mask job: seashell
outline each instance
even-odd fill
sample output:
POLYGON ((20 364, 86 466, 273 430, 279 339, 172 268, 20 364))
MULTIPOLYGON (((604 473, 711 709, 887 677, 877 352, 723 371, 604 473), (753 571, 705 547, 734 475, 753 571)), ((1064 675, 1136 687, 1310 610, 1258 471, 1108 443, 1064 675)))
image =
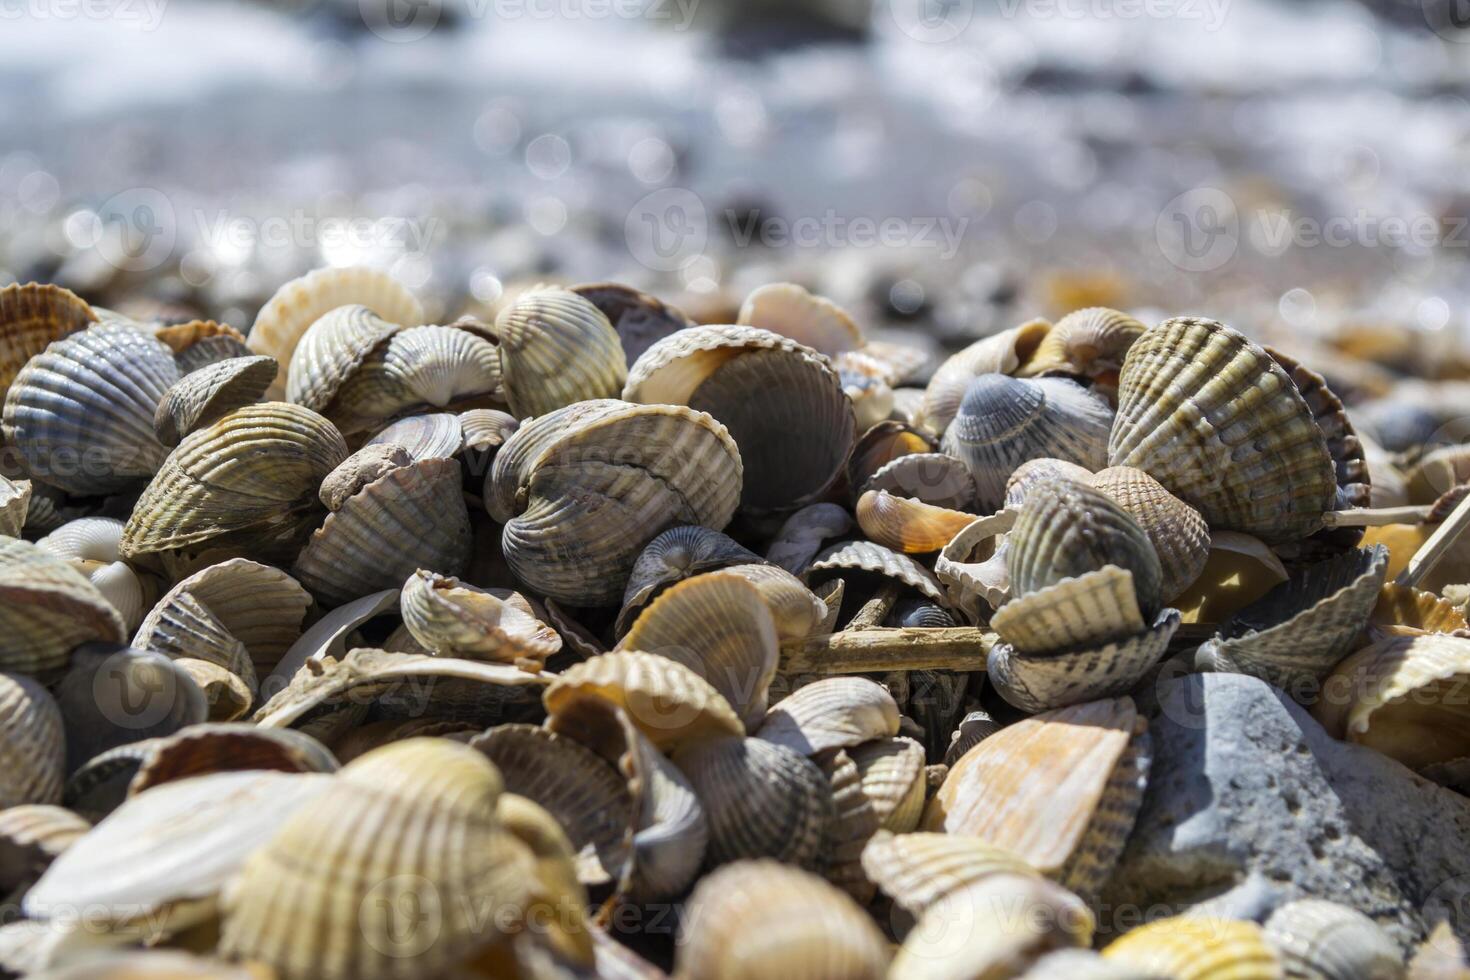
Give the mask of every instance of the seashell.
POLYGON ((916 454, 934 454, 937 449, 937 441, 926 433, 904 423, 892 420, 883 420, 863 429, 849 453, 845 471, 850 488, 861 488, 876 472, 897 459, 916 454))
POLYGON ((206 696, 187 671, 161 654, 105 643, 87 643, 74 650, 70 667, 54 689, 62 713, 66 735, 67 771, 73 771, 103 752, 141 739, 172 734, 185 726, 205 721, 209 711, 206 696))
POLYGON ((287 729, 267 729, 248 724, 208 722, 186 727, 170 736, 149 740, 146 751, 140 754, 136 770, 127 785, 127 796, 132 797, 160 785, 219 772, 266 770, 293 773, 332 773, 340 767, 333 753, 318 741, 304 733, 287 729))
POLYGON ((309 326, 294 349, 287 367, 285 399, 331 417, 331 406, 344 387, 378 346, 404 328, 398 323, 384 319, 363 305, 345 305, 327 312, 309 326))
POLYGON ((87 328, 98 321, 96 313, 75 294, 61 287, 48 284, 29 283, 8 285, 0 289, 0 398, 4 397, 15 378, 32 358, 44 352, 50 344, 87 328))
POLYGON ((769 857, 815 871, 828 861, 828 848, 835 810, 827 778, 819 767, 793 749, 757 738, 716 738, 687 742, 674 750, 672 761, 686 776, 700 800, 708 821, 709 835, 706 863, 716 865, 743 859, 769 857))
MULTIPOLYGON (((69 957, 61 967, 35 974, 49 980, 130 980, 137 977, 148 977, 157 980, 260 980, 259 967, 229 963, 172 949, 109 949, 92 952, 73 961, 69 957)), ((74 942, 65 940, 66 955, 70 957, 74 942)))
POLYGON ((884 830, 876 834, 863 850, 862 864, 869 877, 899 906, 917 916, 946 896, 993 875, 1006 875, 1039 877, 1038 873, 1015 854, 971 836, 934 833, 897 833, 884 830))
POLYGON ((56 342, 28 362, 12 381, 4 402, 3 431, 5 442, 16 447, 30 476, 77 495, 97 495, 128 490, 154 474, 168 452, 154 435, 153 420, 158 404, 179 375, 167 347, 135 330, 114 326, 95 326, 56 342))
POLYGON ((994 512, 1004 504, 1007 478, 1025 461, 1040 458, 1055 458, 1095 470, 1107 465, 1107 434, 1112 423, 1112 413, 1106 402, 1070 380, 1059 378, 1020 379, 1001 374, 986 374, 971 380, 952 423, 944 432, 943 450, 965 462, 977 486, 976 508, 994 512))
POLYGON ((809 292, 803 287, 794 283, 784 282, 764 285, 752 291, 741 306, 736 322, 784 336, 829 357, 848 351, 854 351, 864 345, 862 331, 848 314, 829 299, 809 292))
POLYGON ((910 558, 873 542, 854 541, 832 546, 826 549, 807 568, 808 579, 819 579, 826 576, 817 573, 838 572, 865 572, 909 587, 943 606, 948 601, 933 573, 910 558))
POLYGON ((754 514, 793 510, 818 499, 838 479, 854 437, 855 418, 835 371, 819 353, 776 334, 750 327, 714 326, 682 330, 651 346, 630 369, 622 397, 633 402, 684 405, 707 412, 726 426, 738 447, 745 471, 740 505, 754 514), (760 398, 750 398, 751 391, 760 391, 760 398))
MULTIPOLYGON (((254 676, 247 678, 215 662, 190 658, 179 658, 172 661, 175 667, 189 677, 201 692, 206 703, 206 720, 213 722, 232 722, 248 714, 255 701, 257 689, 254 676)), ((241 647, 241 661, 245 660, 241 647)))
POLYGON ((987 374, 1014 374, 1034 356, 1042 340, 1051 329, 1051 324, 1043 320, 1031 320, 1019 326, 979 340, 951 356, 937 368, 925 390, 920 416, 923 426, 935 433, 944 434, 957 414, 972 380, 987 374))
POLYGON ((553 679, 542 697, 549 715, 561 714, 580 698, 593 697, 605 699, 626 711, 633 724, 661 750, 697 740, 744 734, 744 726, 732 707, 715 688, 689 668, 668 658, 646 653, 623 651, 597 656, 572 666, 553 679))
POLYGON ((1019 651, 1007 643, 999 642, 992 646, 987 657, 987 680, 1003 699, 1022 710, 1035 713, 1125 694, 1139 685, 1163 657, 1179 624, 1178 610, 1166 609, 1159 613, 1152 627, 1135 635, 1076 650, 1036 654, 1019 651))
POLYGON ((1032 359, 1017 373, 1024 377, 1034 376, 1047 371, 1056 371, 1084 376, 1106 385, 1116 385, 1116 378, 1130 347, 1147 330, 1143 324, 1125 313, 1103 307, 1089 307, 1071 312, 1059 319, 1041 340, 1032 359))
POLYGON ((236 409, 256 403, 274 378, 276 367, 274 360, 263 356, 247 356, 218 361, 183 376, 165 392, 157 407, 153 421, 154 431, 160 443, 167 447, 175 447, 184 436, 236 409))
POLYGON ((1393 583, 1384 584, 1369 618, 1371 625, 1402 626, 1434 632, 1446 633, 1470 627, 1461 609, 1432 593, 1393 583))
POLYGON ((1464 445, 1456 444, 1437 448, 1425 454, 1407 474, 1407 488, 1410 503, 1423 504, 1433 503, 1437 498, 1470 479, 1470 456, 1464 445))
POLYGON ((759 557, 720 532, 692 524, 668 529, 658 535, 646 545, 632 566, 623 595, 623 604, 615 628, 619 635, 626 633, 634 620, 658 591, 666 586, 699 574, 738 564, 759 563, 759 557))
POLYGON ((822 679, 802 687, 773 706, 755 736, 809 756, 828 750, 852 748, 874 739, 892 737, 898 734, 899 716, 897 704, 887 690, 870 680, 852 675, 822 679))
POLYGON ((452 413, 433 413, 407 417, 390 424, 369 439, 366 445, 397 445, 405 449, 414 461, 438 458, 453 458, 459 455, 466 443, 460 417, 452 413))
POLYGON ((1163 576, 1160 591, 1162 600, 1166 602, 1185 591, 1201 574, 1209 557, 1210 545, 1210 529, 1199 512, 1170 493, 1147 473, 1132 467, 1110 467, 1092 475, 1086 482, 1111 498, 1135 520, 1148 538, 1158 556, 1163 576))
POLYGON ((643 546, 672 524, 695 524, 718 529, 729 523, 739 499, 742 468, 739 452, 726 430, 708 414, 672 405, 632 405, 611 400, 583 402, 540 417, 517 430, 497 454, 487 485, 486 507, 492 517, 505 525, 502 538, 503 553, 512 571, 539 594, 576 605, 604 605, 618 602, 626 578, 643 546))
POLYGON ((622 774, 596 753, 571 738, 532 725, 510 724, 498 726, 472 739, 469 744, 484 753, 502 774, 506 790, 530 799, 548 810, 570 839, 576 858, 578 880, 589 887, 619 881, 632 858, 636 802, 622 774))
POLYGON ((921 416, 924 394, 924 388, 907 386, 893 388, 894 406, 891 418, 917 428, 925 428, 921 416))
POLYGON ((125 526, 120 551, 125 560, 156 553, 219 553, 215 561, 233 557, 279 558, 281 551, 293 555, 321 512, 316 493, 322 481, 348 454, 342 436, 328 420, 310 410, 283 403, 268 403, 236 409, 210 425, 187 435, 168 457, 137 502, 125 526))
POLYGON ((816 503, 800 509, 787 518, 770 543, 766 555, 767 560, 795 575, 802 575, 815 557, 822 549, 822 541, 847 534, 853 526, 852 517, 844 507, 834 503, 816 503))
POLYGON ((509 590, 483 590, 422 569, 415 571, 403 586, 400 603, 404 624, 425 649, 435 654, 515 664, 529 670, 540 670, 548 657, 560 650, 563 642, 557 632, 537 619, 534 609, 523 596, 509 590))
POLYGON ((209 320, 194 320, 183 323, 162 325, 153 329, 153 336, 173 351, 175 363, 181 377, 224 360, 253 356, 244 335, 229 325, 209 320))
MULTIPOLYGON (((507 791, 499 799, 495 814, 506 831, 528 848, 534 861, 529 900, 525 913, 527 922, 546 924, 533 933, 522 932, 511 940, 516 962, 534 971, 544 959, 586 970, 594 965, 595 953, 591 927, 582 911, 588 900, 586 890, 576 878, 575 853, 570 842, 552 813, 525 797, 507 791)), ((493 952, 488 957, 493 963, 503 955, 493 952)))
MULTIPOLYGON (((469 560, 471 539, 468 515, 461 492, 459 465, 452 459, 432 458, 395 468, 362 487, 339 505, 311 537, 293 565, 293 574, 323 605, 334 606, 370 593, 399 586, 419 568, 452 576, 463 572, 469 560)), ((352 466, 351 458, 343 466, 352 466)))
POLYGON ((614 650, 634 650, 663 656, 684 664, 719 691, 749 729, 761 721, 768 706, 767 695, 776 670, 779 652, 776 627, 760 591, 739 575, 717 571, 700 574, 667 588, 644 610, 614 650))
POLYGON ((86 577, 118 612, 127 628, 132 629, 140 622, 143 614, 144 589, 138 575, 118 555, 123 529, 122 522, 112 518, 88 517, 66 523, 39 540, 37 546, 54 556, 67 562, 86 577))
POLYGON ((1102 644, 1138 635, 1147 627, 1139 606, 1131 573, 1116 566, 1108 565, 1099 570, 1064 580, 1041 590, 1009 601, 992 615, 991 623, 1002 640, 1019 650, 1031 653, 1044 653, 1087 645, 1102 644))
POLYGON ((490 409, 472 409, 459 414, 460 427, 462 431, 464 448, 479 452, 489 452, 503 445, 519 427, 519 421, 506 412, 490 409))
POLYGON ((1027 971, 1021 975, 1021 980, 1170 980, 1163 974, 1137 969, 1126 964, 1105 960, 1098 953, 1080 949, 1063 949, 1048 953, 1035 960, 1027 971))
POLYGON ((284 284, 261 309, 249 334, 248 347, 253 353, 274 356, 279 366, 275 382, 266 394, 269 400, 282 400, 286 394, 287 371, 299 342, 310 327, 325 314, 344 306, 360 303, 391 324, 415 325, 424 322, 422 306, 406 288, 385 273, 363 267, 339 267, 319 269, 284 284))
POLYGON ((332 661, 341 661, 349 655, 348 642, 358 629, 376 617, 387 612, 397 616, 401 590, 390 589, 359 598, 327 612, 294 640, 263 683, 275 692, 289 684, 304 667, 314 673, 332 661))
POLYGON ((32 496, 32 485, 30 480, 12 480, 0 475, 0 535, 19 538, 25 526, 32 496))
POLYGON ((1449 921, 1441 920, 1430 932, 1429 936, 1417 949, 1408 966, 1408 980, 1463 980, 1470 968, 1470 962, 1449 921))
POLYGON ((9 671, 47 676, 57 674, 67 666, 71 652, 79 645, 91 640, 117 642, 125 638, 125 626, 118 611, 87 578, 69 564, 28 541, 0 537, 0 666, 9 671))
POLYGON ((928 504, 910 498, 893 496, 885 491, 870 491, 863 493, 856 506, 856 515, 863 532, 874 542, 894 550, 910 554, 921 554, 939 550, 975 519, 973 515, 928 504))
POLYGON ((871 803, 881 829, 904 835, 913 830, 921 818, 926 796, 925 757, 923 746, 909 738, 884 738, 871 741, 847 750, 861 776, 862 793, 871 803))
POLYGON ((888 976, 892 980, 960 980, 1013 976, 1046 953, 1062 948, 1085 948, 1090 942, 1094 926, 1092 914, 1076 895, 1033 875, 994 874, 954 891, 930 906, 904 940, 888 976))
POLYGON ((1329 694, 1313 705, 1313 714, 1334 737, 1369 746, 1417 770, 1470 755, 1464 736, 1464 699, 1459 693, 1470 670, 1470 640, 1448 634, 1428 634, 1387 637, 1345 658, 1323 684, 1329 694))
POLYGON ((804 585, 799 578, 782 568, 762 562, 730 566, 722 571, 743 578, 757 589, 773 619, 778 636, 782 641, 800 639, 822 630, 828 610, 822 599, 804 585))
POLYGON ((1266 352, 1220 322, 1177 316, 1146 332, 1130 349, 1120 377, 1118 415, 1109 441, 1108 464, 1141 468, 1202 514, 1212 529, 1244 531, 1269 542, 1290 541, 1321 529, 1321 514, 1336 505, 1336 477, 1325 437, 1289 376, 1266 352))
POLYGON ((1125 964, 1134 969, 1150 971, 1180 980, 1222 980, 1229 977, 1248 977, 1254 980, 1281 980, 1284 976, 1280 961, 1266 939, 1261 927, 1251 922, 1192 916, 1177 916, 1157 920, 1134 929, 1110 943, 1101 953, 1105 959, 1125 964))
POLYGON ((1237 612, 1258 600, 1279 584, 1287 581, 1289 576, 1279 557, 1260 539, 1239 532, 1212 531, 1210 549, 1204 569, 1191 586, 1173 600, 1173 605, 1180 609, 1183 623, 1205 623, 1224 622, 1237 612))
POLYGON ((689 913, 682 921, 676 956, 676 975, 694 980, 759 980, 775 976, 880 980, 885 976, 890 956, 886 941, 862 908, 838 889, 811 874, 767 860, 742 861, 717 870, 702 880, 689 900, 689 913))
POLYGON ((1014 470, 1006 480, 1005 489, 1005 508, 1018 510, 1035 487, 1059 481, 1070 481, 1090 486, 1094 476, 1092 471, 1078 464, 1065 460, 1046 457, 1041 457, 1023 463, 1014 470))
POLYGON ((1355 909, 1330 901, 1309 898, 1290 902, 1277 909, 1265 923, 1265 939, 1279 954, 1287 976, 1321 980, 1398 980, 1404 976, 1404 964, 1397 945, 1372 919, 1355 909))
POLYGON ((970 622, 980 622, 987 609, 998 609, 1010 599, 1010 576, 1007 561, 1010 546, 1006 535, 1014 525, 1015 511, 1003 510, 988 517, 977 518, 956 534, 942 550, 935 562, 935 575, 944 584, 950 607, 962 611, 970 622))
POLYGON ((286 819, 333 784, 331 776, 248 771, 214 774, 167 784, 130 799, 60 855, 24 897, 23 908, 29 916, 44 918, 53 910, 88 908, 92 925, 140 938, 155 938, 209 917, 220 890, 251 853, 265 843, 286 819))
POLYGON ((921 826, 924 830, 969 835, 1011 851, 1036 869, 1087 898, 1105 882, 1129 834, 1140 805, 1151 757, 1146 726, 1129 698, 1124 697, 1067 707, 1023 720, 988 737, 960 758, 927 806, 921 826))
POLYGON ((43 804, 27 804, 6 807, 0 814, 0 891, 12 896, 34 883, 52 862, 78 839, 91 829, 91 824, 80 816, 60 806, 43 804))
POLYGON ((1201 646, 1195 656, 1195 669, 1247 673, 1290 693, 1315 696, 1317 684, 1351 651, 1380 595, 1388 563, 1388 550, 1380 544, 1368 549, 1358 549, 1310 566, 1233 616, 1215 637, 1201 646))
POLYGON ((862 870, 861 853, 866 843, 880 827, 872 802, 863 794, 861 773, 847 752, 840 750, 820 754, 813 760, 826 777, 833 806, 833 816, 828 828, 828 859, 823 868, 823 876, 864 906, 873 900, 875 889, 862 870))
POLYGON ((1001 726, 986 712, 977 710, 967 713, 952 734, 951 742, 944 756, 944 764, 951 769, 962 756, 980 742, 1001 730, 1001 726))
POLYGON ((499 346, 506 400, 516 417, 539 416, 579 401, 618 397, 627 379, 628 362, 618 335, 608 317, 590 299, 570 290, 547 286, 526 293, 497 314, 494 330, 499 346))
POLYGON ((886 383, 862 371, 852 369, 847 366, 850 362, 849 355, 840 355, 838 361, 834 363, 844 393, 852 405, 855 426, 858 431, 863 431, 888 419, 892 411, 893 403, 892 390, 886 383))
POLYGON ((354 433, 375 429, 386 419, 422 411, 427 407, 443 409, 465 399, 490 397, 500 389, 500 349, 473 330, 473 322, 446 326, 430 325, 397 330, 380 342, 342 380, 324 413, 345 432, 354 433))
POLYGON ((348 764, 317 796, 291 814, 245 862, 238 881, 226 899, 220 950, 227 957, 260 960, 283 978, 380 978, 436 975, 506 938, 499 929, 513 928, 533 897, 535 860, 530 849, 503 827, 495 814, 503 783, 494 766, 478 751, 446 740, 415 738, 377 749, 348 764), (403 917, 433 908, 438 927, 427 935, 409 927, 403 917), (494 922, 485 922, 475 910, 495 909, 494 922))
POLYGON ((943 453, 913 453, 895 458, 878 469, 858 488, 865 492, 882 491, 919 500, 927 504, 952 510, 962 510, 973 506, 976 498, 976 487, 967 467, 958 459, 943 453))
POLYGON ((694 321, 681 311, 649 294, 621 284, 606 282, 572 286, 571 291, 592 303, 609 321, 616 331, 628 365, 632 364, 649 346, 676 331, 697 325, 694 321))
POLYGON ((0 674, 0 773, 0 810, 25 804, 53 804, 61 802, 63 781, 66 773, 66 748, 62 715, 56 701, 39 682, 23 674, 0 674))

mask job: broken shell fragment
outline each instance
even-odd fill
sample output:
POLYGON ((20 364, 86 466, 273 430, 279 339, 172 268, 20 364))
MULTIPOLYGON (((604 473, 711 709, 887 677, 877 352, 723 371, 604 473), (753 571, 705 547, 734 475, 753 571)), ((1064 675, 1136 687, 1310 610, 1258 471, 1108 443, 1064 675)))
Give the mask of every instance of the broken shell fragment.
POLYGON ((400 604, 404 624, 423 647, 432 653, 518 664, 527 669, 539 669, 547 658, 561 649, 562 641, 557 632, 537 619, 534 608, 520 594, 505 590, 482 590, 455 579, 419 569, 410 576, 403 587, 400 604))

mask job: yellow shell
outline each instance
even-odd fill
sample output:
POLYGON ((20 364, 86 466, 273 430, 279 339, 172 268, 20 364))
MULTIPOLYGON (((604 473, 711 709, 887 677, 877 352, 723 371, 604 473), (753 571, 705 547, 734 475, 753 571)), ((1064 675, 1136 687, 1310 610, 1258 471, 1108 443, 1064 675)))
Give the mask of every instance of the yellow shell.
POLYGON ((592 302, 571 290, 551 287, 526 292, 497 315, 494 331, 499 341, 505 397, 516 417, 538 416, 581 400, 618 397, 627 378, 627 361, 617 332, 607 317, 592 302))
POLYGON ((1182 621, 1186 623, 1218 623, 1229 619, 1234 614, 1262 597, 1278 584, 1286 582, 1289 576, 1279 557, 1260 539, 1238 532, 1216 530, 1211 533, 1210 551, 1203 569, 1192 585, 1174 599, 1172 604, 1181 611, 1182 621))
POLYGON ((1086 645, 1094 646, 1138 635, 1148 626, 1139 607, 1131 572, 1113 565, 1105 565, 1101 569, 1057 582, 1031 594, 1012 599, 995 612, 990 623, 1005 642, 1024 652, 1043 653, 1086 645))
POLYGON ((433 653, 518 664, 529 669, 539 669, 546 659, 561 649, 562 640, 555 630, 536 619, 535 610, 524 597, 508 590, 484 590, 420 568, 409 577, 402 590, 400 605, 403 621, 416 640, 433 653))
POLYGON ((861 330, 846 311, 827 298, 813 294, 800 285, 788 282, 767 284, 752 291, 741 306, 736 322, 785 336, 830 357, 834 357, 843 352, 857 350, 864 342, 861 330))
POLYGON ((1142 323, 1127 314, 1104 307, 1089 307, 1071 312, 1059 319, 1039 344, 1034 357, 1019 374, 1029 376, 1048 371, 1058 371, 1082 375, 1105 382, 1110 380, 1114 383, 1128 350, 1146 329, 1142 323))
POLYGON ((861 776, 862 791, 872 804, 881 828, 896 833, 906 833, 914 829, 921 818, 926 796, 925 757, 923 746, 909 738, 900 737, 873 740, 848 750, 861 776))
POLYGON ((861 861, 870 878, 901 907, 917 915, 947 895, 993 874, 1038 876, 1037 872, 1017 855, 974 836, 942 833, 901 833, 879 832, 865 847, 861 861))
POLYGON ((1102 953, 1104 957, 1138 969, 1156 972, 1178 980, 1281 980, 1284 976, 1280 961, 1266 940, 1261 927, 1249 922, 1201 917, 1177 916, 1149 923, 1127 933, 1107 946, 1102 953))
POLYGON ((0 401, 16 376, 31 358, 41 353, 54 341, 62 339, 97 322, 97 315, 83 300, 65 288, 47 284, 29 283, 9 285, 0 290, 0 401))

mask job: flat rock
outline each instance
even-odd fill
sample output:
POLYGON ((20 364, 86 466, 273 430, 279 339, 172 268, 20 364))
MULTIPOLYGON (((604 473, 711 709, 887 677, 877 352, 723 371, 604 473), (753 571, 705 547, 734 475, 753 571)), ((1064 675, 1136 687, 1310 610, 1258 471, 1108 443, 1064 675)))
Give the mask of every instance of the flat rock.
POLYGON ((1101 900, 1099 931, 1109 934, 1204 902, 1212 910, 1240 909, 1244 915, 1264 915, 1277 903, 1302 896, 1326 898, 1355 907, 1381 924, 1406 949, 1438 921, 1447 920, 1463 941, 1470 932, 1470 799, 1433 784, 1378 752, 1332 739, 1303 709, 1265 682, 1240 674, 1210 673, 1162 681, 1151 729, 1156 754, 1145 799, 1130 841, 1101 900))

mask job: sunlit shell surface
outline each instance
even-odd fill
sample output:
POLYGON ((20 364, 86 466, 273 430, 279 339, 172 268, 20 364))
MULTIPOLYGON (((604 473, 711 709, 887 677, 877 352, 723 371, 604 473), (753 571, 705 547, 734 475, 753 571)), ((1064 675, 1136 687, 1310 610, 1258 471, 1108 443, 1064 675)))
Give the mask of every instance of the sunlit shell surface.
POLYGON ((542 288, 525 294, 499 313, 495 323, 507 401, 516 417, 538 416, 578 401, 619 396, 627 377, 627 362, 618 332, 593 302, 573 291, 557 288, 542 288))

